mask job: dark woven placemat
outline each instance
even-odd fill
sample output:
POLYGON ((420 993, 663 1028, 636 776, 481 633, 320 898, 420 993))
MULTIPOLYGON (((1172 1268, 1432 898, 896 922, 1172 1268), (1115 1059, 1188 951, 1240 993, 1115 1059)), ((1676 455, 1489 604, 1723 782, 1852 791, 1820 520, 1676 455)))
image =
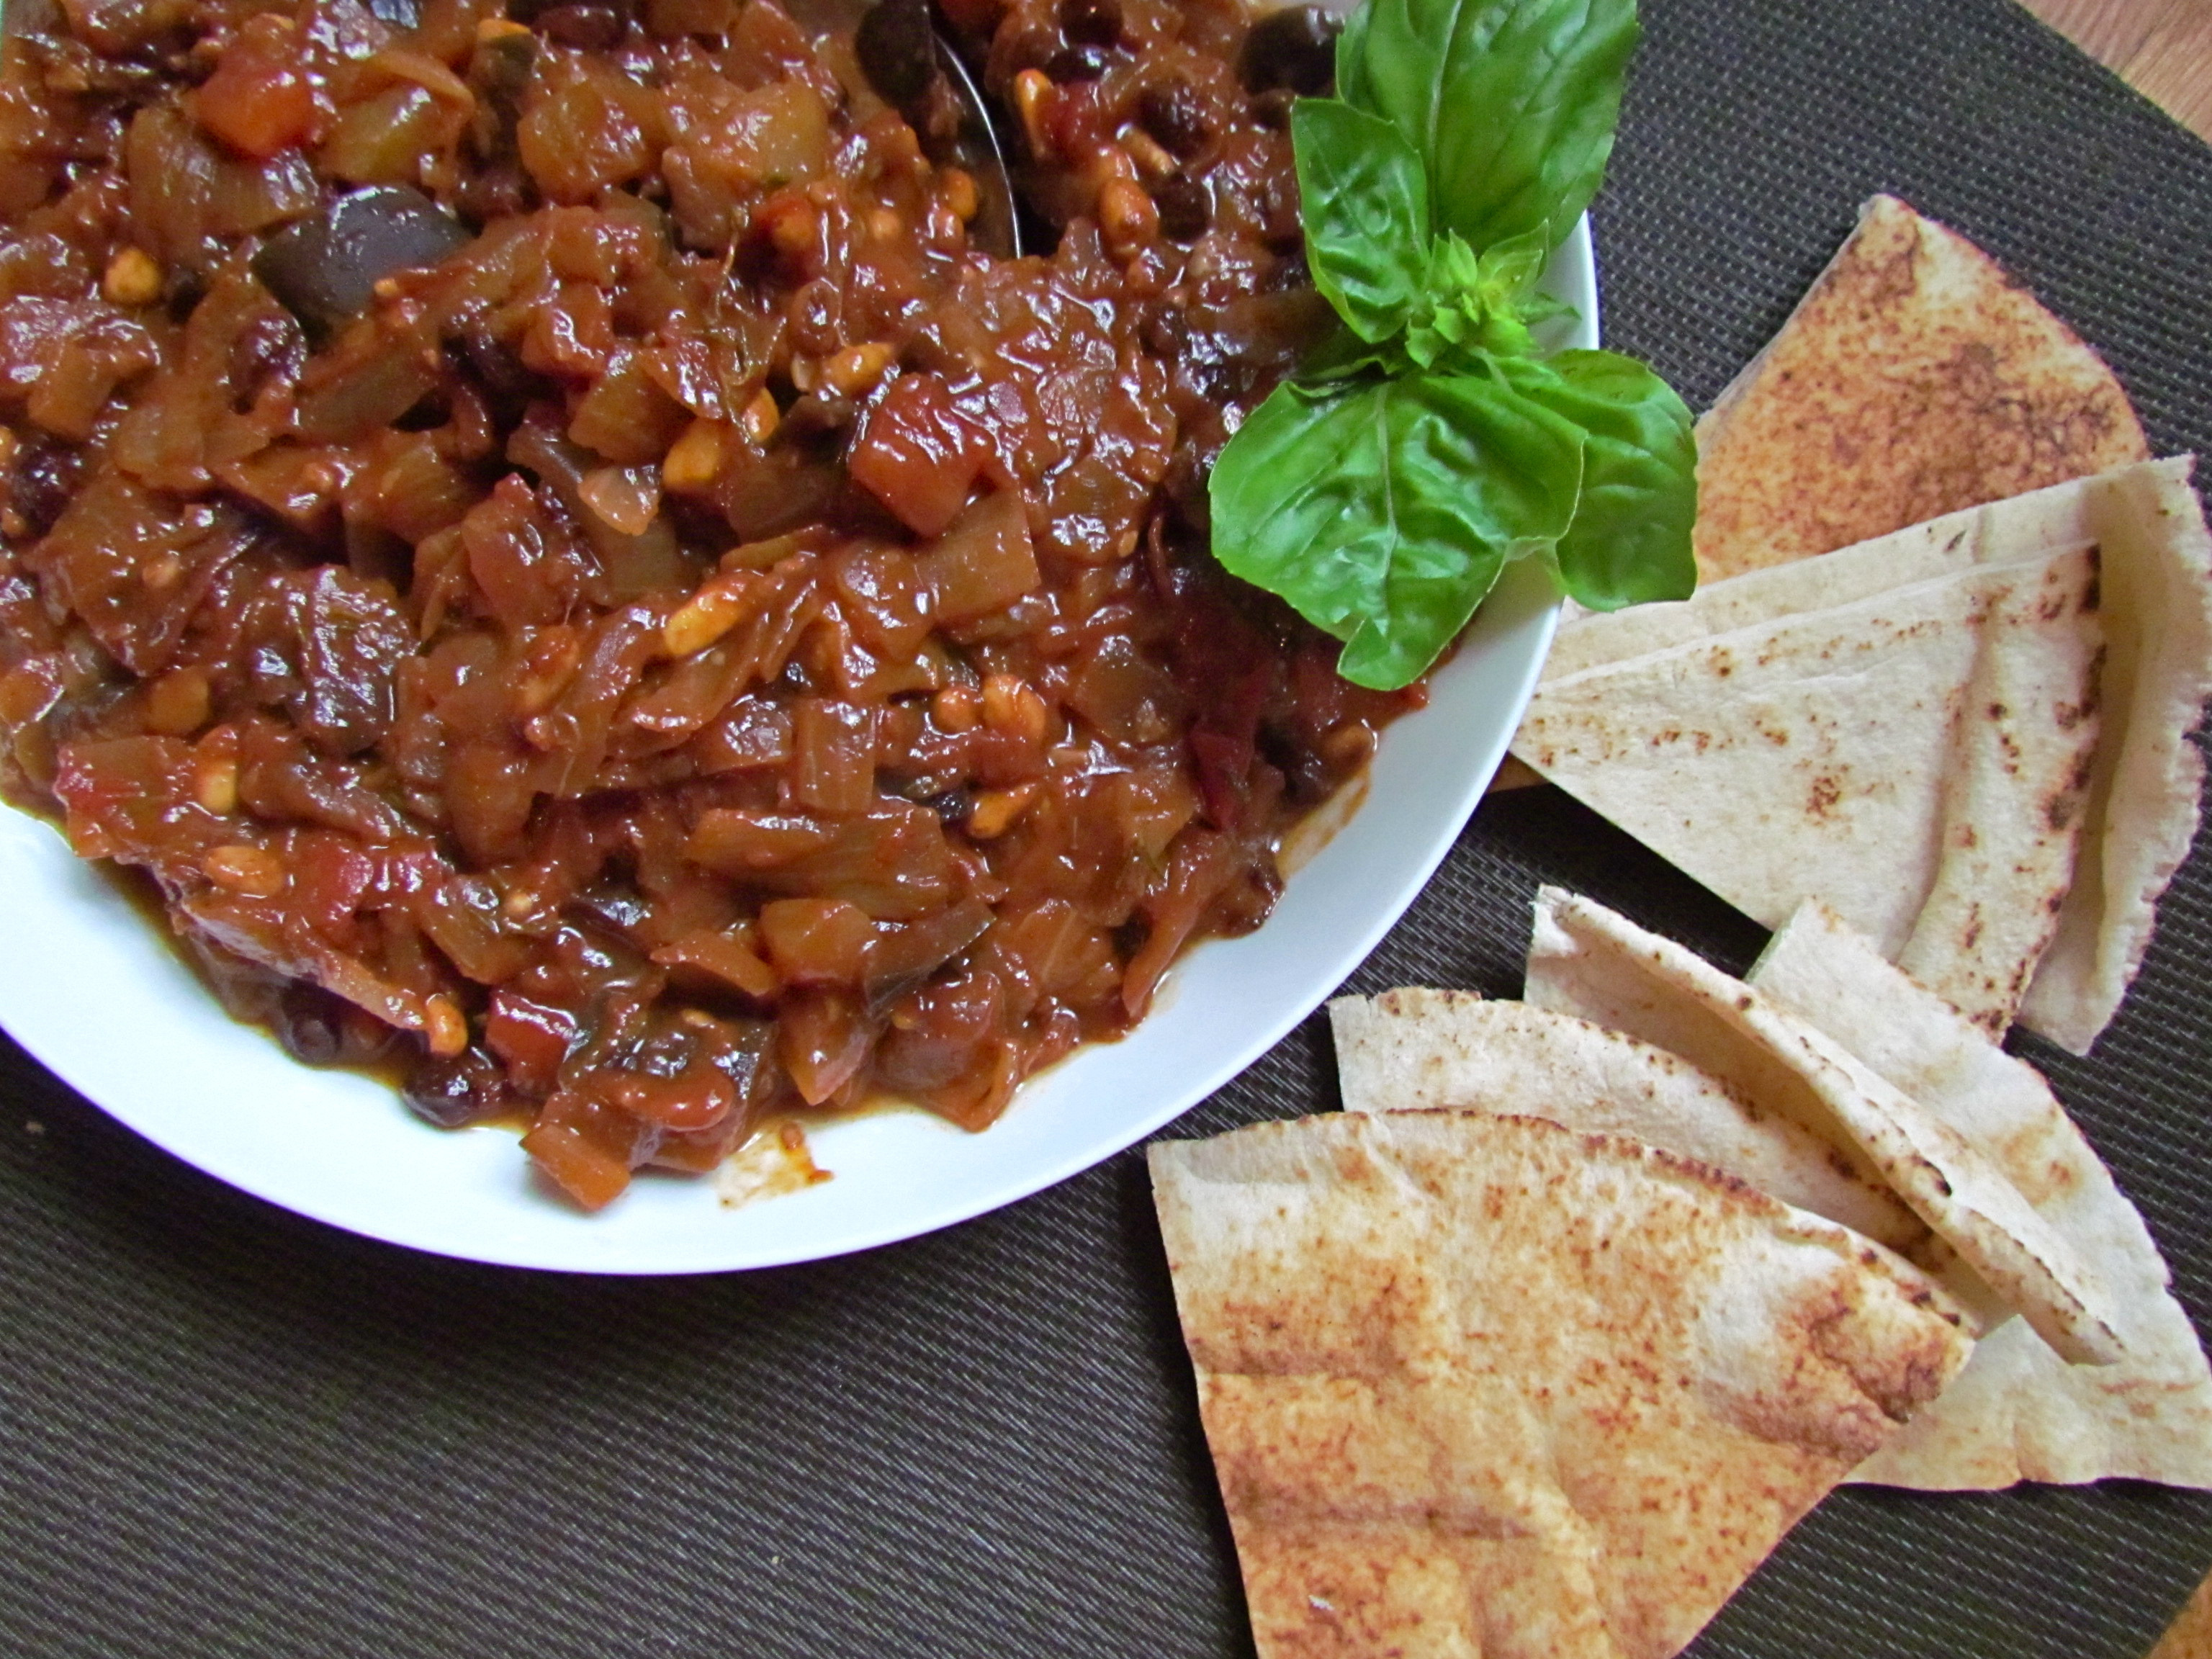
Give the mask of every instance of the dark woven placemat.
MULTIPOLYGON (((137 1141, 0 1042, 0 1653, 107 1658, 730 1656, 1198 1656, 1249 1654, 1230 1547, 1205 1457, 1140 1161, 1133 1153, 1011 1210, 911 1244, 805 1269, 676 1282, 564 1279, 433 1260, 331 1232, 234 1194, 137 1141)), ((1647 0, 1649 33, 1599 223, 1609 333, 1705 401, 1771 332, 1875 189, 1893 189, 1993 249, 2106 350, 2137 397, 2161 453, 2212 441, 2212 154, 2002 0, 1647 0)), ((2135 1659, 2212 1559, 2212 1497, 2122 1484, 1954 1498, 1847 1491, 1822 1506, 1700 1640, 1701 1656, 2135 1659)), ((2212 941, 2212 875, 2200 859, 2178 883, 2137 992, 2093 1063, 2035 1050, 2147 1215, 2199 1324, 2212 1317, 2212 1131, 2202 1127, 2212 1064, 2212 993, 2194 969, 2212 941)), ((1359 989, 1418 981, 1514 992, 1536 880, 1577 885, 1741 968, 1758 932, 1581 809, 1544 790, 1486 803, 1434 886, 1354 981, 1359 989)), ((1176 1129, 1189 1134, 1332 1103, 1328 1043, 1316 1020, 1176 1129)))

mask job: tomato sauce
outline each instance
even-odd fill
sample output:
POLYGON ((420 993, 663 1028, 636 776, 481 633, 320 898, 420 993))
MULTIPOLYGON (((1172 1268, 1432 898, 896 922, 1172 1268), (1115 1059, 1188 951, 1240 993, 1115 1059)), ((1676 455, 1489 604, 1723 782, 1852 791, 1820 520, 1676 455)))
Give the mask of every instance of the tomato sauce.
POLYGON ((177 935, 232 1006, 310 1062, 397 1066, 409 1104, 441 1125, 521 1117, 528 1154, 580 1206, 605 1206, 642 1165, 703 1171, 774 1115, 901 1097, 980 1130, 1033 1070, 1140 1019, 1173 958, 1194 939, 1256 927, 1273 903, 1285 830, 1364 764, 1381 726, 1421 695, 1361 692, 1334 674, 1334 644, 1211 562, 1204 486, 1212 455, 1328 324, 1304 272, 1285 113, 1290 94, 1327 83, 1328 27, 1307 12, 1257 23, 1233 0, 963 0, 946 13, 1015 135, 1029 258, 993 251, 988 191, 946 150, 946 83, 915 55, 918 14, 824 30, 763 0, 67 0, 47 25, 7 42, 0 82, 0 784, 16 804, 61 816, 76 852, 145 871, 177 935))

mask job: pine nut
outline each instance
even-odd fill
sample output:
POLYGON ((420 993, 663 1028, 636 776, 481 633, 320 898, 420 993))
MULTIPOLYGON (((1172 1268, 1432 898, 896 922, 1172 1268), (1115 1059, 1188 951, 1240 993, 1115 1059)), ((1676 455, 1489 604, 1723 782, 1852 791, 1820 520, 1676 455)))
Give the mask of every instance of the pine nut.
POLYGON ((152 257, 135 246, 126 246, 117 252, 107 265, 102 279, 102 292, 108 301, 119 307, 137 307, 152 305, 161 298, 165 283, 163 269, 152 257))
POLYGON ((883 377, 896 357, 895 349, 886 343, 871 342, 844 349, 828 358, 823 365, 822 378, 831 388, 848 397, 858 396, 872 388, 883 377))
POLYGON ((967 834, 974 839, 988 840, 1006 833, 1024 815, 1038 793, 1038 786, 1031 781, 1005 789, 984 791, 978 795, 964 823, 967 834))
POLYGON ((668 451, 661 465, 663 485, 671 489, 694 491, 708 489, 720 474, 722 459, 721 423, 706 419, 695 419, 668 451))
POLYGON ((991 729, 1041 744, 1048 733, 1050 716, 1042 699, 1026 682, 1015 675, 994 674, 986 677, 982 689, 983 720, 991 729))
POLYGON ((469 1029, 466 1018, 451 995, 435 993, 423 1000, 425 1044, 436 1058, 453 1059, 465 1053, 469 1045, 469 1029))
POLYGON ((713 645, 732 629, 744 613, 747 581, 719 576, 702 586, 694 596, 665 621, 662 630, 665 650, 671 658, 686 658, 713 645))
POLYGON ((289 878, 282 860, 275 854, 263 848, 241 844, 215 848, 203 855, 199 861, 202 872, 216 885, 246 897, 272 898, 284 890, 289 878))
POLYGON ((939 728, 948 732, 960 732, 973 729, 981 719, 981 700, 974 687, 957 684, 945 687, 934 696, 932 707, 933 718, 939 728))

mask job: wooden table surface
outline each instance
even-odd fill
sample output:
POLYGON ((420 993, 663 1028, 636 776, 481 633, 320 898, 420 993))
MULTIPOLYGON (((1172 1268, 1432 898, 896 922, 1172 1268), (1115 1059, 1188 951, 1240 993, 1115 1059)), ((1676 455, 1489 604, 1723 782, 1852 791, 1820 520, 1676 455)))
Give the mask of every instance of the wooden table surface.
POLYGON ((2025 0, 2028 9, 2076 42, 2200 135, 2212 140, 2212 0, 2025 0))

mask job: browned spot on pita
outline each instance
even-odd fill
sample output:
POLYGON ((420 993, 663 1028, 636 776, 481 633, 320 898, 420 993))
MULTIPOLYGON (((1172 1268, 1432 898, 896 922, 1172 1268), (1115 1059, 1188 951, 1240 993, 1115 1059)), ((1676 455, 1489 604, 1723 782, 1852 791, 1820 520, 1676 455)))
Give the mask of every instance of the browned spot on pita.
POLYGON ((1776 338, 1701 422, 1697 557, 1705 580, 1840 548, 1954 511, 2148 458, 2148 446, 2123 389, 2094 353, 1973 245, 1890 197, 1869 202, 1856 230, 1776 338))
POLYGON ((1843 1230, 1784 1206, 1692 1160, 1526 1118, 1420 1111, 1260 1125, 1207 1143, 1159 1143, 1150 1155, 1168 1258, 1261 1653, 1269 1659, 1481 1654, 1487 1659, 1662 1659, 1678 1651, 1820 1495, 1941 1389, 1966 1355, 1957 1313, 1923 1276, 1843 1230), (1346 1142, 1370 1148, 1382 1178, 1353 1190, 1322 1177, 1346 1142), (1297 1191, 1289 1212, 1271 1223, 1254 1207, 1286 1184, 1297 1191), (1433 1176, 1448 1198, 1407 1202, 1433 1176))

